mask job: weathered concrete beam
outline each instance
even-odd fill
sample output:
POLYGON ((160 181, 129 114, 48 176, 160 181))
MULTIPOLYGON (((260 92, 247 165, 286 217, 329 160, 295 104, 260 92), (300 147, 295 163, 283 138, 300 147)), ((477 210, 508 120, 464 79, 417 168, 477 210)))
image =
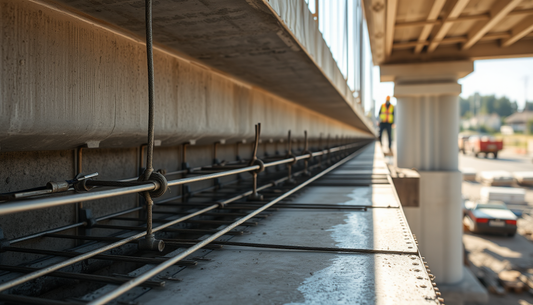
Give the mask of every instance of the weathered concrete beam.
MULTIPOLYGON (((91 141, 99 141, 101 147, 133 147, 146 142, 147 116, 147 89, 145 45, 134 36, 115 31, 71 13, 28 1, 2 0, 2 17, 0 21, 2 50, 2 69, 0 73, 0 150, 5 151, 28 150, 70 149, 91 141)), ((201 144, 223 139, 229 142, 253 138, 254 124, 261 121, 263 128, 263 139, 284 138, 290 128, 296 137, 307 130, 311 138, 328 135, 367 136, 367 133, 344 120, 324 114, 326 108, 346 114, 346 109, 334 102, 335 98, 319 85, 315 94, 323 100, 310 100, 306 108, 285 98, 164 49, 155 49, 156 93, 156 114, 155 131, 157 140, 161 140, 163 146, 172 146, 192 139, 201 144), (331 103, 321 103, 330 99, 331 103)), ((155 26, 155 32, 162 33, 161 27, 155 26)), ((352 112, 352 121, 357 118, 352 112)))

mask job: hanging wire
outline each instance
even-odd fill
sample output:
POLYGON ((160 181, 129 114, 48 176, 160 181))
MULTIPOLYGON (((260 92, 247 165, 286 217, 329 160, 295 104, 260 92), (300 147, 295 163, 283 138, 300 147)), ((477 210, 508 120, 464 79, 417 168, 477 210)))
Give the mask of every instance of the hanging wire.
POLYGON ((149 117, 148 126, 147 166, 142 178, 145 181, 156 179, 160 184, 157 194, 145 192, 144 197, 146 201, 146 207, 147 227, 145 239, 139 241, 139 247, 142 249, 156 250, 161 252, 164 248, 164 242, 156 239, 153 233, 153 215, 152 211, 153 205, 153 201, 152 197, 156 197, 160 196, 166 192, 167 186, 167 182, 164 176, 158 172, 154 174, 153 163, 154 135, 154 74, 153 51, 152 18, 152 0, 145 0, 145 13, 146 35, 146 41, 148 76, 148 89, 149 109, 148 113, 149 117))
POLYGON ((154 138, 154 74, 153 51, 152 22, 152 0, 145 0, 145 11, 146 33, 147 67, 148 65, 148 91, 149 109, 148 114, 149 118, 148 125, 148 134, 147 157, 147 167, 144 173, 144 180, 148 180, 153 171, 153 160, 154 138))

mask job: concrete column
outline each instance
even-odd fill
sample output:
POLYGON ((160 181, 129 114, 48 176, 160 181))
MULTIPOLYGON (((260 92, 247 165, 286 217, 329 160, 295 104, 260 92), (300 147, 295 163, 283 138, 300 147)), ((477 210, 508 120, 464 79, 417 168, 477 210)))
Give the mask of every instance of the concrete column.
POLYGON ((381 81, 395 81, 395 90, 394 95, 397 99, 396 116, 396 150, 395 164, 401 168, 416 168, 421 174, 420 191, 420 206, 413 208, 403 208, 413 233, 417 235, 421 253, 425 256, 438 283, 449 284, 460 282, 463 277, 463 268, 461 192, 461 174, 458 169, 458 148, 459 112, 458 97, 462 88, 456 81, 473 71, 473 63, 469 61, 457 62, 389 65, 381 66, 381 81))

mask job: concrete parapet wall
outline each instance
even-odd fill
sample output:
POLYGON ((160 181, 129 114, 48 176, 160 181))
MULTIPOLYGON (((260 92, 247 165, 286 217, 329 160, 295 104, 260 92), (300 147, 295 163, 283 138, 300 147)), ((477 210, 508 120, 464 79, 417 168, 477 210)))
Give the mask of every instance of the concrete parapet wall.
MULTIPOLYGON (((71 149, 90 141, 100 142, 100 147, 133 147, 146 142, 147 126, 147 86, 145 45, 140 41, 70 14, 28 1, 0 0, 1 55, 2 67, 0 75, 0 150, 6 151, 71 149)), ((170 146, 191 140, 207 143, 222 139, 231 142, 253 137, 254 123, 261 122, 264 138, 283 138, 291 128, 294 135, 302 135, 307 129, 311 138, 330 135, 355 137, 368 135, 355 128, 296 104, 162 49, 156 49, 155 54, 156 112, 155 129, 156 139, 161 140, 163 146, 170 146)))

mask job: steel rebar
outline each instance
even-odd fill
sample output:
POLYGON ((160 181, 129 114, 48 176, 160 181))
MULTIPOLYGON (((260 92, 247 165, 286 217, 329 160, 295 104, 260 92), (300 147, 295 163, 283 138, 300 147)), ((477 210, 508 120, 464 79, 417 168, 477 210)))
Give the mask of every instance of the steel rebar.
MULTIPOLYGON (((87 304, 94 305, 104 304, 112 300, 135 287, 139 285, 140 283, 149 279, 198 250, 223 235, 224 233, 233 229, 250 219, 256 214, 260 213, 306 186, 349 160, 358 153, 356 152, 328 168, 322 172, 304 182, 276 199, 269 202, 260 208, 250 213, 249 215, 242 218, 213 235, 176 256, 131 280, 117 288, 90 302, 87 304)), ((0 288, 1 289, 3 285, 0 288)))
MULTIPOLYGON (((22 200, 15 202, 7 202, 0 205, 0 215, 4 215, 13 213, 52 207, 83 201, 94 200, 129 194, 155 190, 159 188, 159 184, 154 181, 150 181, 145 185, 117 188, 109 190, 68 195, 59 197, 22 200)), ((167 185, 171 186, 182 185, 195 182, 198 182, 210 179, 234 175, 251 171, 256 170, 260 167, 255 165, 227 171, 204 175, 196 177, 183 178, 169 181, 167 185)), ((331 148, 332 149, 312 153, 313 157, 341 150, 354 148, 360 146, 365 143, 358 143, 341 147, 331 148)), ((291 158, 265 163, 265 168, 288 163, 293 162, 295 158, 291 158)), ((298 161, 310 157, 306 155, 295 157, 298 161)))
MULTIPOLYGON (((408 255, 416 255, 419 253, 416 251, 388 250, 378 249, 350 248, 326 247, 308 246, 275 244, 257 243, 232 242, 224 241, 214 241, 209 244, 224 246, 224 245, 244 247, 250 247, 274 249, 289 250, 310 251, 325 252, 348 253, 366 253, 385 254, 408 255)), ((165 241, 176 243, 184 243, 184 244, 197 242, 198 243, 203 240, 191 239, 165 239, 165 241)))

